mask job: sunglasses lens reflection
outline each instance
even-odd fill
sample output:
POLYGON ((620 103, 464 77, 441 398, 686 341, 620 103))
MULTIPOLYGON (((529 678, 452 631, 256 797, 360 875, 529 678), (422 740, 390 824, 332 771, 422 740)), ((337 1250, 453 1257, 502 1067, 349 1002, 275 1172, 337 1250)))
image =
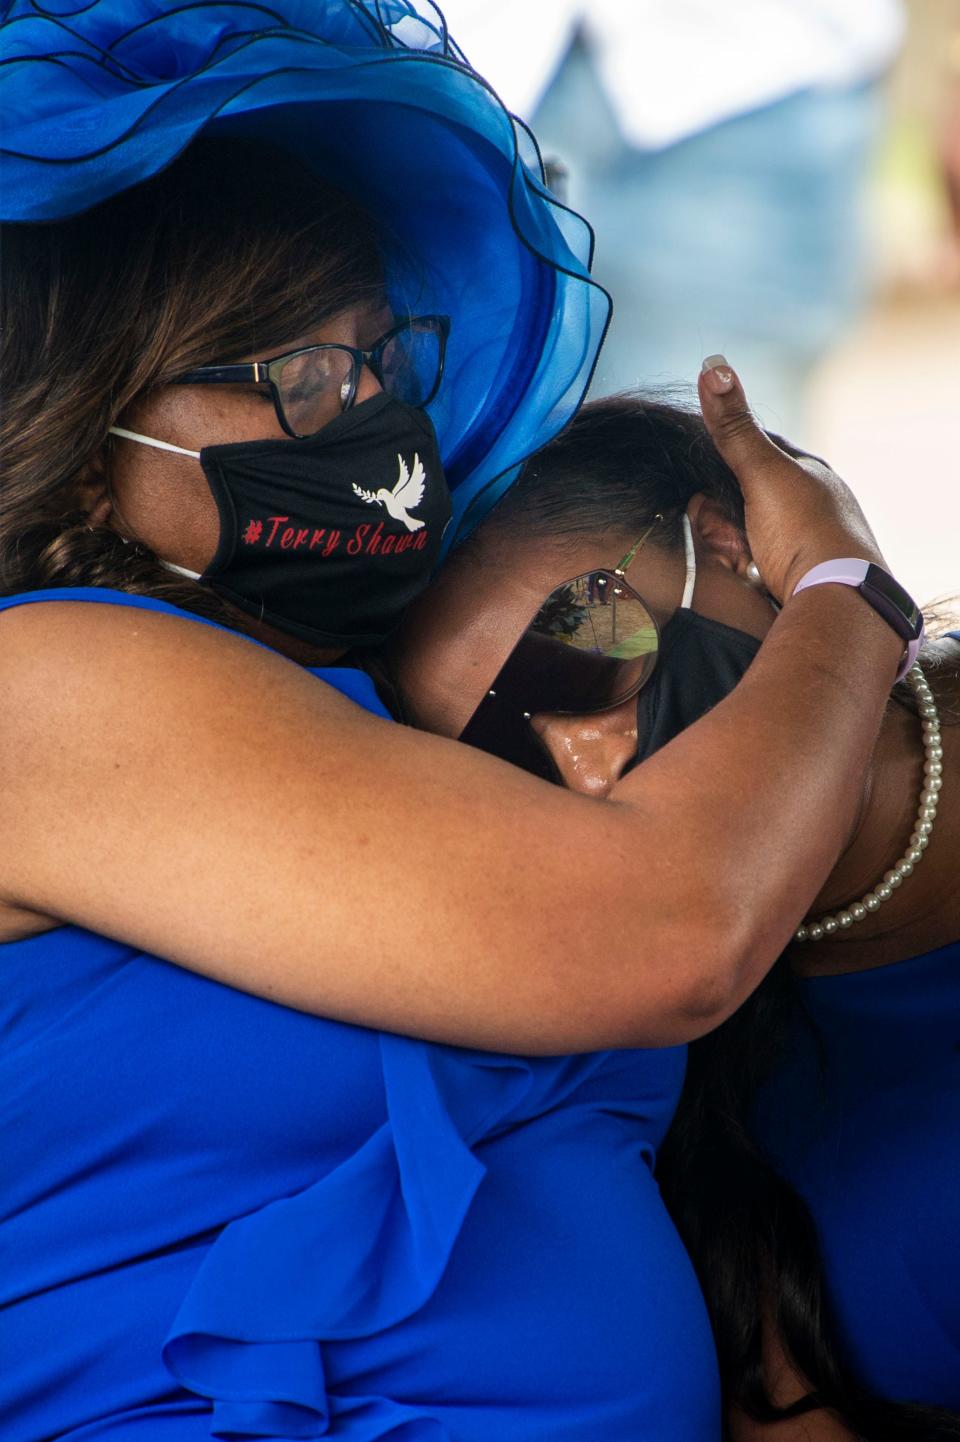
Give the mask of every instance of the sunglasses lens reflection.
POLYGON ((597 571, 578 577, 553 592, 541 608, 520 644, 528 643, 532 658, 537 654, 543 675, 534 684, 548 704, 538 704, 535 709, 586 713, 616 705, 642 686, 655 665, 659 639, 656 623, 641 598, 612 573, 597 571))
POLYGON ((594 571, 573 579, 551 593, 514 648, 461 736, 461 740, 541 775, 554 776, 554 769, 530 726, 530 716, 538 713, 589 714, 620 705, 641 690, 655 667, 659 643, 657 623, 641 598, 613 572, 594 571))

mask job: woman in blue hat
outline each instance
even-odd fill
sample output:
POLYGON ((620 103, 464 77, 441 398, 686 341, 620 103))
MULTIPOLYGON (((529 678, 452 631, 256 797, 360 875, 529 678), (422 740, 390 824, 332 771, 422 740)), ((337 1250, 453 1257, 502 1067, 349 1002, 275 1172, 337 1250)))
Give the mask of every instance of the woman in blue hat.
POLYGON ((860 511, 834 476, 814 477, 765 443, 724 365, 702 381, 704 409, 744 484, 754 554, 785 608, 739 691, 598 809, 484 756, 395 725, 345 653, 383 637, 428 578, 446 538, 494 501, 525 454, 561 425, 585 386, 606 306, 587 278, 582 223, 557 207, 518 154, 513 123, 452 48, 438 17, 402 4, 12 5, 4 22, 5 392, 0 607, 0 767, 5 805, 0 907, 3 953, 4 1235, 0 1401, 9 1440, 341 1436, 355 1442, 713 1439, 719 1427, 715 1359, 701 1294, 652 1180, 652 1158, 676 1104, 687 1041, 725 1017, 769 968, 826 873, 844 835, 903 641, 846 586, 792 592, 811 567, 849 553, 880 560, 860 511), (784 777, 776 798, 750 792, 758 765, 784 777), (694 766, 711 779, 692 796, 684 783, 694 766), (630 887, 609 858, 635 858, 630 887))

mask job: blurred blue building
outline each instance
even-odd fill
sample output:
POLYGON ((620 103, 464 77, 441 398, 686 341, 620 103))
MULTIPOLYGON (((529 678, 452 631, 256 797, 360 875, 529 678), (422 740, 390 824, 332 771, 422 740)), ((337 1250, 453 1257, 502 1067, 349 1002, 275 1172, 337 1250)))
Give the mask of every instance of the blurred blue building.
POLYGON ((863 220, 864 179, 883 110, 878 81, 898 51, 904 24, 899 0, 735 0, 724 6, 704 0, 440 0, 455 39, 509 107, 531 123, 546 158, 557 158, 569 175, 568 200, 590 220, 596 232, 595 276, 614 296, 614 317, 594 381, 593 395, 635 386, 691 384, 703 355, 723 351, 740 370, 754 405, 768 426, 804 439, 804 392, 812 368, 857 315, 870 283, 863 220))

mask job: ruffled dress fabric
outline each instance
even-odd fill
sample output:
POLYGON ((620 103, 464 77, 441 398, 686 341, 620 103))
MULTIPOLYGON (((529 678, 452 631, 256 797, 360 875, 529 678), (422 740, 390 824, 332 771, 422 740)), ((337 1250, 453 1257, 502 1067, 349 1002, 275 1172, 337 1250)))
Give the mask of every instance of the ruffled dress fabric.
POLYGON ((296 153, 333 184, 356 197, 394 239, 386 254, 390 297, 396 309, 441 312, 453 318, 445 379, 431 410, 454 499, 455 524, 474 525, 515 476, 518 464, 560 429, 583 397, 608 318, 609 298, 589 278, 593 236, 584 220, 558 203, 544 186, 537 146, 462 58, 430 0, 246 0, 92 0, 10 0, 0 32, 0 99, 5 121, 0 146, 0 219, 48 222, 80 212, 162 170, 199 134, 272 141, 296 153))
MULTIPOLYGON (((705 1308, 689 1262, 663 1207, 652 1171, 655 1152, 673 1114, 684 1074, 684 1048, 531 1059, 433 1045, 308 1016, 223 986, 103 936, 68 927, 2 947, 0 1229, 6 1256, 0 1274, 0 1402, 5 1441, 204 1442, 210 1438, 339 1438, 352 1442, 716 1442, 720 1428, 716 1363, 705 1308)), ((105 591, 65 590, 0 600, 0 608, 49 599, 124 604, 185 617, 167 604, 105 591)), ((321 677, 375 712, 381 709, 364 675, 334 668, 321 677)))
POLYGON ((756 1098, 751 1128, 775 1167, 805 1200, 817 1226, 831 1311, 846 1360, 865 1387, 888 1399, 921 1402, 960 1412, 960 986, 960 941, 911 959, 862 972, 805 979, 798 983, 802 1002, 793 1019, 782 1058, 756 1098))

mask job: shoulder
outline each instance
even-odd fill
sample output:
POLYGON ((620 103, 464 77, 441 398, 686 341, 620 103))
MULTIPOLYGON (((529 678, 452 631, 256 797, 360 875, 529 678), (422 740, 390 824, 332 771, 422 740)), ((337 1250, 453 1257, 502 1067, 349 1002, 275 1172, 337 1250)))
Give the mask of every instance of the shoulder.
POLYGON ((149 608, 124 604, 92 604, 75 598, 20 605, 0 612, 0 742, 0 780, 6 782, 27 754, 40 766, 52 747, 115 746, 123 738, 167 750, 176 736, 185 745, 203 729, 221 730, 224 716, 249 712, 249 724, 260 724, 267 715, 274 725, 282 725, 288 710, 297 716, 306 704, 320 725, 327 706, 332 716, 349 703, 294 662, 244 636, 169 607, 149 608))
POLYGON ((73 597, 21 603, 0 611, 0 693, 5 727, 24 715, 18 708, 33 697, 38 703, 68 700, 84 682, 97 689, 106 685, 121 692, 156 675, 168 675, 173 681, 200 656, 230 651, 230 634, 217 632, 170 608, 155 609, 125 604, 92 603, 73 597))
POLYGON ((0 646, 13 635, 24 634, 40 636, 48 631, 54 636, 67 627, 78 634, 88 626, 103 635, 148 618, 168 618, 199 629, 214 630, 229 635, 237 634, 203 616, 193 614, 165 600, 151 596, 125 593, 114 589, 91 586, 39 590, 8 596, 0 596, 0 646))
MULTIPOLYGON (((0 858, 0 936, 24 936, 57 918, 112 935, 125 935, 120 895, 125 886, 142 910, 162 888, 159 876, 187 846, 212 887, 227 884, 233 839, 244 829, 259 838, 255 854, 280 851, 290 828, 291 798, 317 787, 318 757, 345 767, 352 746, 387 723, 364 712, 294 662, 236 633, 196 621, 185 613, 68 600, 8 608, 0 614, 0 816, 5 843, 0 858), (106 875, 128 880, 104 886, 106 875)), ((383 746, 379 729, 367 752, 383 746)), ((171 955, 162 943, 151 948, 171 955)))
POLYGON ((931 643, 935 653, 946 667, 960 671, 960 630, 953 630, 941 636, 931 643))
POLYGON ((22 667, 38 668, 63 667, 69 671, 80 667, 105 668, 116 652, 128 659, 132 647, 143 666, 148 666, 152 656, 167 652, 183 654, 217 652, 247 656, 251 661, 270 657, 284 665, 283 658, 244 636, 164 602, 145 597, 127 597, 111 592, 97 593, 92 589, 56 593, 42 592, 19 598, 10 606, 0 599, 0 676, 11 684, 22 667))

